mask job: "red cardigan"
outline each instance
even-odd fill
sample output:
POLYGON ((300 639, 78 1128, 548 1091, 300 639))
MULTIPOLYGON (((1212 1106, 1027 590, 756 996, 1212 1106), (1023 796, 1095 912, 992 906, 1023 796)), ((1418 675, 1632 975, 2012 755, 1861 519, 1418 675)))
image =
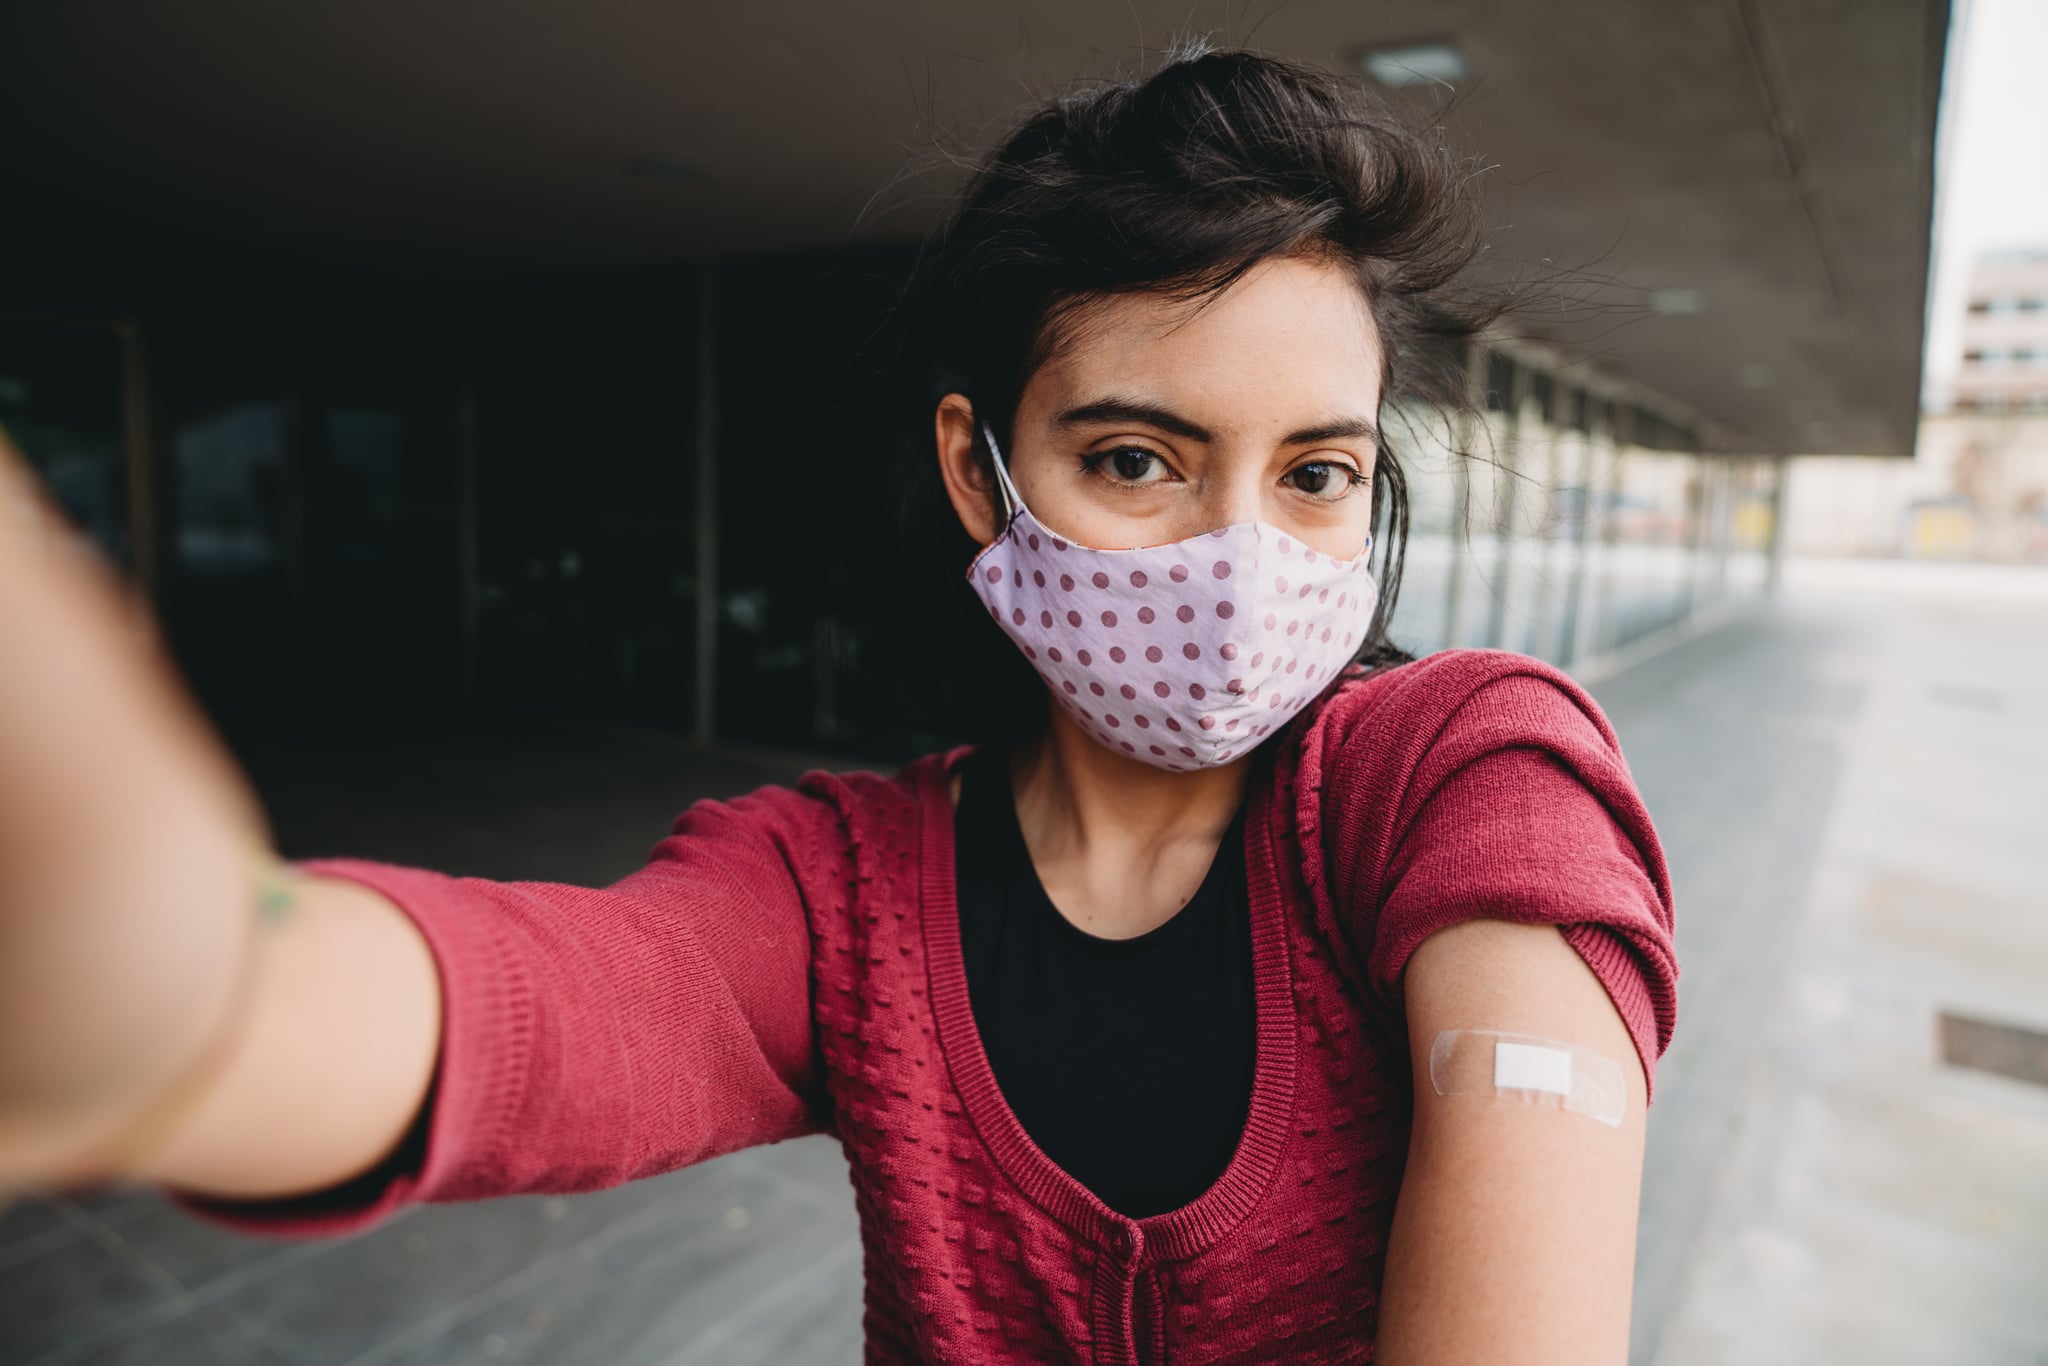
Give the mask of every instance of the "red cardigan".
POLYGON ((963 751, 920 759, 896 776, 823 774, 685 811, 642 868, 606 889, 478 880, 352 860, 305 865, 378 888, 418 921, 437 958, 446 996, 443 1049, 423 1160, 357 1209, 199 1206, 216 1217, 273 1232, 323 1234, 359 1229, 406 1203, 598 1189, 802 1133, 833 1131, 849 1156, 865 1250, 869 1361, 1167 1363, 1364 1361, 1372 1358, 1384 1257, 1413 1112, 1400 975, 1411 953, 1432 931, 1473 916, 1558 925, 1608 989, 1651 1077, 1676 1021, 1673 915, 1662 852, 1607 722, 1582 690, 1545 664, 1500 652, 1452 651, 1368 677, 1352 671, 1266 747, 1246 826, 1258 1033, 1253 1095, 1240 1147, 1217 1184, 1185 1208, 1134 1222, 1109 1210, 1035 1148, 1001 1097, 973 1024, 958 936, 948 772, 963 751))

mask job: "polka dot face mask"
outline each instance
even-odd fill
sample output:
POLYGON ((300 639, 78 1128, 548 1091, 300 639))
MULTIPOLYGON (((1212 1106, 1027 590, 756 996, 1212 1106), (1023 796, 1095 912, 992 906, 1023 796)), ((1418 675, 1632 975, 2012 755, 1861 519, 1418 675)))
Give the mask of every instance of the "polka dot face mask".
POLYGON ((1111 749, 1166 769, 1189 770, 1223 764, 1244 754, 1297 713, 1343 668, 1362 641, 1376 606, 1377 588, 1366 569, 1371 537, 1356 558, 1335 561, 1267 523, 1240 523, 1169 544, 1126 550, 1085 548, 1047 529, 1024 505, 984 422, 1008 521, 1007 530, 978 556, 967 572, 977 594, 1084 732, 1111 749))

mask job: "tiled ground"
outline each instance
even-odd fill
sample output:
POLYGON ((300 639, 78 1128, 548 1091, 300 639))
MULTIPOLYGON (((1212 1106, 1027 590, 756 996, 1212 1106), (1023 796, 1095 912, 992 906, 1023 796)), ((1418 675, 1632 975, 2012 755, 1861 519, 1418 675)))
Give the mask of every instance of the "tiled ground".
MULTIPOLYGON (((0 1213, 0 1366, 119 1363, 123 1366, 420 1366, 493 1361, 603 1366, 619 1363, 839 1363, 859 1360, 860 1263, 850 1189, 836 1144, 814 1138, 745 1153, 628 1187, 571 1199, 525 1199, 414 1211, 358 1239, 301 1245, 245 1239, 181 1215, 150 1191, 110 1191, 79 1199, 30 1199, 0 1213)), ((294 855, 353 853, 473 874, 602 883, 635 866, 688 801, 789 779, 802 765, 719 755, 549 722, 521 721, 458 735, 427 728, 410 734, 332 722, 308 730, 244 723, 235 742, 270 803, 282 847, 294 855)))
MULTIPOLYGON (((859 1254, 843 1162, 828 1143, 805 1139, 602 1194, 417 1211, 354 1241, 293 1245, 244 1241, 179 1216, 146 1191, 20 1204, 0 1217, 0 1363, 146 1363, 150 1366, 444 1366, 448 1363, 827 1363, 859 1359, 859 1254)), ((2048 1355, 1916 1356, 1907 1337, 1839 1357, 1743 1308, 1820 1234, 1756 1192, 1777 1164, 1820 1161, 1828 1152, 1811 1110, 1757 1083, 1786 1057, 1780 999, 1815 971, 1807 923, 1859 785, 1882 781, 1896 726, 1928 726, 1927 716, 1899 710, 1892 672, 1911 659, 1955 658, 1972 687, 2037 674, 2048 655, 2048 625, 2032 601, 1905 615, 1889 595, 1790 599, 1613 677, 1598 687, 1665 838, 1679 894, 1684 1014, 1652 1111, 1638 1268, 1636 1362, 1687 1366, 1718 1361, 2040 1361, 2048 1355), (1809 1117, 1791 1136, 1759 1106, 1809 1117)), ((288 852, 360 854, 494 876, 603 881, 634 864, 687 800, 787 778, 790 767, 542 723, 457 735, 322 728, 318 742, 251 730, 237 740, 271 801, 288 852)), ((2036 694, 1999 704, 2005 743, 1973 732, 1918 760, 1927 813, 1938 817, 1945 792, 1992 775, 2022 797, 2013 755, 2040 752, 2048 731, 2036 694)), ((1831 1116, 1937 1144, 1957 1141, 1943 1124, 1992 1116, 2029 1144, 2048 1132, 2048 1105, 2017 1083, 1966 1079, 1961 1110, 1887 1115, 1846 1095, 1831 1116)), ((2041 1252, 2039 1198, 1965 1247, 1974 1257, 2041 1252)), ((1993 1308, 1984 1340, 2041 1353, 2016 1303, 1993 1308)), ((2038 852, 2028 847, 1996 865, 2010 906, 2023 909, 2038 852)), ((1900 1217, 1874 1179, 1835 1192, 1867 1220, 1900 1217)), ((1941 1340, 1938 1280, 1882 1288, 1913 1303, 1941 1340)), ((1922 880, 1941 871, 1942 836, 1923 823, 1913 855, 1922 880)), ((2004 1156, 1972 1152, 1984 1199, 1996 1203, 2004 1156)), ((1855 1307, 1857 1285, 1821 1279, 1812 1289, 1855 1307)), ((1971 1004, 1961 968, 1950 973, 1950 999, 1971 1004)), ((1911 1161, 1884 1179, 1911 1184, 1911 1161)))
MULTIPOLYGON (((1644 1211, 1669 1259, 1655 1279, 1656 1366, 1804 1366, 1822 1361, 1897 1366, 2040 1366, 2048 1361, 2048 1088, 1941 1062, 1936 1021, 1943 1009, 2048 1032, 2048 599, 2048 572, 1813 564, 1792 567, 1801 680, 1785 693, 1807 705, 1764 726, 1752 801, 1788 832, 1763 843, 1686 834, 1692 888, 1680 918, 1690 1012, 1679 1041, 1693 1052, 1684 1089, 1652 1116, 1653 1160, 1644 1211), (1782 900, 1769 884, 1726 893, 1794 832, 1803 851, 1804 895, 1782 900), (1768 789, 1804 771, 1806 791, 1789 796, 1768 789)), ((1709 722, 1716 743, 1733 742, 1729 727, 1709 722)), ((1727 675, 1705 658, 1710 688, 1727 675)))

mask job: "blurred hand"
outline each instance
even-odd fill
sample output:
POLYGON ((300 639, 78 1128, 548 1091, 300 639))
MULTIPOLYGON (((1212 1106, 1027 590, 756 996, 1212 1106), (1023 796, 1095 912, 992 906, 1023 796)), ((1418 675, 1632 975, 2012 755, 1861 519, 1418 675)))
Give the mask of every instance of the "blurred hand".
POLYGON ((258 803, 177 681, 146 608, 46 497, 19 456, 0 433, 0 1189, 65 1176, 71 1163, 113 1137, 191 1069, 226 1016, 252 930, 247 882, 251 853, 269 847, 258 803))

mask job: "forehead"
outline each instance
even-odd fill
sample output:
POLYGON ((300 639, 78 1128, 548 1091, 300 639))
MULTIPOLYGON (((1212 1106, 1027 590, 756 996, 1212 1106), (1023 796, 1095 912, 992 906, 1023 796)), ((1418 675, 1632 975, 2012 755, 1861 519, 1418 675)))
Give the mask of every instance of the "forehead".
POLYGON ((1222 430, 1296 426, 1305 416, 1320 417, 1336 411, 1376 413, 1380 398, 1381 340, 1360 285, 1343 266, 1303 257, 1264 260, 1220 295, 1193 303, 1148 292, 1089 302, 1061 321, 1057 343, 1026 389, 1025 399, 1059 406, 1102 390, 1142 395, 1222 430))

